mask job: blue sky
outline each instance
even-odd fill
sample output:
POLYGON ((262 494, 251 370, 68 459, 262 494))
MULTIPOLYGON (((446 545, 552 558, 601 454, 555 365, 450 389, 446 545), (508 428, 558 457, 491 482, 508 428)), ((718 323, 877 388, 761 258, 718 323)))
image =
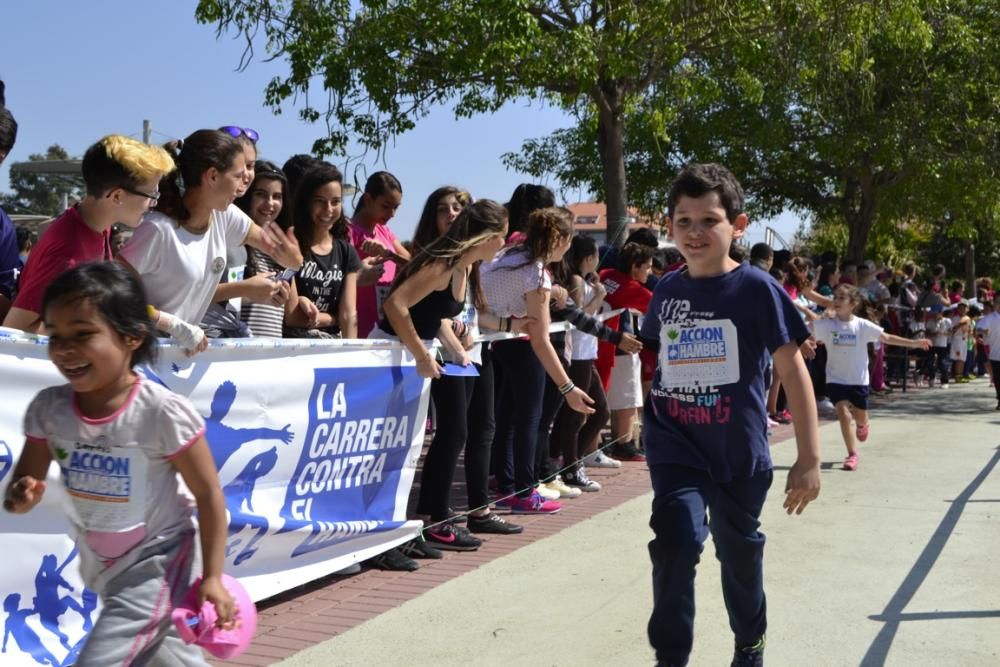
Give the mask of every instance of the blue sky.
MULTIPOLYGON (((8 166, 57 142, 75 156, 104 134, 119 133, 141 137, 142 119, 150 119, 157 144, 201 128, 235 124, 260 131, 260 156, 281 163, 293 153, 308 152, 323 126, 302 123, 291 105, 278 117, 263 106, 263 90, 270 78, 283 72, 284 64, 255 61, 244 71, 236 72, 243 44, 231 36, 216 37, 213 27, 196 24, 193 2, 142 0, 103 0, 94 3, 65 0, 34 0, 9 4, 4 10, 4 34, 0 42, 0 76, 7 84, 7 104, 19 123, 18 141, 0 172, 0 191, 8 190, 8 166)), ((397 138, 387 150, 384 164, 371 157, 363 163, 358 178, 382 168, 392 171, 404 186, 403 204, 391 226, 401 238, 409 238, 426 196, 439 185, 452 184, 468 189, 476 196, 506 201, 516 185, 532 178, 506 169, 500 159, 502 153, 517 150, 525 138, 540 137, 574 122, 558 109, 525 102, 512 103, 496 114, 457 121, 448 107, 437 108, 411 131, 397 138)), ((795 216, 787 215, 769 223, 789 241, 799 225, 795 216)), ((763 240, 764 223, 756 223, 750 229, 750 241, 763 240)), ((567 203, 590 199, 588 192, 566 191, 567 203)), ((353 166, 344 173, 351 181, 353 166)))

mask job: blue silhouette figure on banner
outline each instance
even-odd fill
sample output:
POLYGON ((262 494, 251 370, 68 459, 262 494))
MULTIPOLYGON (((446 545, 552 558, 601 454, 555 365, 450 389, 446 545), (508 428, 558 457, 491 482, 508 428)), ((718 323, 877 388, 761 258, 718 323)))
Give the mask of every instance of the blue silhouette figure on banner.
POLYGON ((13 457, 12 450, 4 440, 0 439, 0 482, 3 482, 4 479, 13 467, 14 462, 13 457))
POLYGON ((75 588, 61 576, 62 570, 76 558, 78 552, 75 547, 62 563, 57 565, 57 557, 53 554, 45 554, 35 578, 36 593, 32 600, 33 607, 20 609, 21 596, 17 593, 11 593, 4 599, 4 610, 7 614, 5 625, 2 652, 6 652, 9 637, 12 636, 22 652, 30 655, 38 663, 60 667, 74 663, 85 641, 84 635, 71 646, 69 638, 59 627, 59 619, 67 610, 73 609, 82 618, 84 634, 93 628, 92 618, 98 602, 98 596, 94 592, 84 588, 81 594, 82 604, 70 596, 60 596, 60 587, 73 592, 75 588), (37 633, 27 624, 27 618, 38 615, 41 626, 57 637, 68 653, 62 662, 58 661, 45 646, 37 633))
POLYGON ((20 609, 21 596, 17 593, 11 593, 4 598, 3 608, 7 614, 2 645, 0 649, 3 653, 7 652, 8 639, 12 635, 17 645, 23 653, 31 655, 37 663, 54 667, 61 667, 60 662, 46 649, 38 635, 27 623, 27 619, 38 612, 32 608, 20 609))
MULTIPOLYGON (((266 517, 254 513, 252 497, 256 482, 273 470, 278 461, 277 447, 273 447, 257 455, 250 460, 242 471, 223 488, 230 514, 228 535, 232 537, 238 534, 246 527, 257 528, 257 533, 249 540, 235 559, 233 564, 238 565, 252 557, 257 549, 255 545, 268 531, 269 523, 266 517)), ((227 547, 226 556, 230 556, 240 546, 241 540, 233 540, 227 547)))
POLYGON ((216 461, 217 468, 221 470, 225 463, 242 445, 255 440, 278 440, 285 444, 291 443, 294 434, 290 429, 290 424, 286 424, 283 429, 259 428, 233 428, 222 423, 235 402, 238 388, 230 381, 226 381, 219 386, 214 395, 211 405, 211 414, 205 417, 206 425, 206 439, 210 446, 216 461))
POLYGON ((59 629, 59 617, 69 609, 73 609, 84 618, 84 630, 89 631, 92 624, 82 605, 70 596, 60 597, 59 589, 64 588, 73 593, 74 587, 62 577, 61 572, 65 567, 77 554, 75 547, 63 563, 57 567, 57 557, 53 554, 45 554, 35 578, 36 595, 33 599, 34 608, 37 612, 43 626, 58 637, 63 646, 68 649, 70 648, 68 637, 59 629))

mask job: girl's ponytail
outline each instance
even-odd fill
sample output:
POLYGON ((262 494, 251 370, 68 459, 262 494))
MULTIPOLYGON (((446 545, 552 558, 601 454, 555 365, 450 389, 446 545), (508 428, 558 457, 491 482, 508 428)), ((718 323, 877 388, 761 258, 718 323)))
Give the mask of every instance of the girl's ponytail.
POLYGON ((190 215, 183 202, 183 193, 179 182, 180 172, 177 166, 183 145, 183 139, 176 139, 163 144, 164 149, 172 159, 175 166, 173 170, 163 176, 159 184, 160 197, 157 203, 157 210, 179 222, 187 220, 190 215))

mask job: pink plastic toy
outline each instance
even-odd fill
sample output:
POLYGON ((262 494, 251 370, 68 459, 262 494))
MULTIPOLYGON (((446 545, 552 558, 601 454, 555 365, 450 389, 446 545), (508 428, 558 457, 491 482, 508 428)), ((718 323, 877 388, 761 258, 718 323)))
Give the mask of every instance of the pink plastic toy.
POLYGON ((244 587, 235 578, 222 574, 222 583, 236 602, 235 626, 229 630, 221 629, 216 627, 217 614, 212 603, 207 601, 199 606, 198 593, 201 582, 200 577, 196 580, 180 605, 173 610, 172 619, 180 637, 186 644, 195 643, 214 656, 223 659, 235 657, 244 652, 250 644, 254 636, 257 623, 257 612, 254 604, 244 587))

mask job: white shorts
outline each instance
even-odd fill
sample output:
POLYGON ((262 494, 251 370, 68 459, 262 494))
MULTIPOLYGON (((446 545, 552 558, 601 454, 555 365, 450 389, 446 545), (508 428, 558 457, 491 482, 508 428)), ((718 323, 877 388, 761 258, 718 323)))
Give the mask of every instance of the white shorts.
POLYGON ((634 408, 641 408, 643 404, 641 377, 641 363, 637 354, 615 356, 615 363, 611 372, 608 395, 608 406, 611 411, 634 408))

